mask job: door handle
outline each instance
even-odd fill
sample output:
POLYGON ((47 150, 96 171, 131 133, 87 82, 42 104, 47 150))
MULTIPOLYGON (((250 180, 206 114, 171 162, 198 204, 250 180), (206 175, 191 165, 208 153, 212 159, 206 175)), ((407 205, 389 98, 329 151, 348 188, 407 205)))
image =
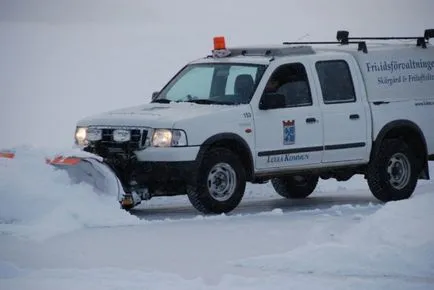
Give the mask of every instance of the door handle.
POLYGON ((360 116, 357 114, 352 114, 348 117, 352 120, 359 119, 360 116))
POLYGON ((316 121, 316 118, 307 118, 306 121, 306 123, 316 123, 317 119, 316 121))

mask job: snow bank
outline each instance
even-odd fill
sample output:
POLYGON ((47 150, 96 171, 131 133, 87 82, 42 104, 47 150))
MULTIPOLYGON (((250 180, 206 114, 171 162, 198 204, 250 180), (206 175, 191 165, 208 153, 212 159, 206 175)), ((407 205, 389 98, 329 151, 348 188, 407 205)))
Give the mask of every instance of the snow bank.
POLYGON ((98 192, 86 183, 76 184, 72 183, 67 173, 45 164, 45 156, 52 156, 41 150, 34 150, 30 148, 21 149, 17 150, 15 159, 0 158, 0 231, 21 236, 39 239, 43 239, 55 235, 86 227, 125 225, 137 224, 139 222, 137 218, 120 209, 115 196, 98 192))
POLYGON ((25 274, 26 272, 20 269, 16 266, 13 264, 8 262, 0 261, 0 279, 12 278, 19 277, 25 274))
POLYGON ((210 285, 200 278, 192 279, 185 279, 176 274, 146 272, 138 270, 129 270, 118 268, 86 269, 46 270, 25 271, 10 264, 8 271, 13 272, 12 276, 2 281, 2 285, 7 289, 31 290, 38 289, 69 289, 74 290, 78 289, 111 290, 125 289, 134 290, 150 289, 159 290, 188 290, 238 290, 242 289, 257 290, 271 289, 276 290, 298 289, 315 290, 364 290, 368 289, 373 290, 387 289, 404 290, 414 289, 421 290, 431 289, 432 284, 428 281, 413 281, 400 278, 362 279, 355 277, 346 277, 346 279, 336 279, 336 277, 330 276, 290 275, 279 276, 275 275, 253 278, 230 275, 226 275, 218 284, 210 285))
POLYGON ((372 215, 362 218, 359 223, 330 243, 316 243, 312 241, 303 246, 286 253, 268 256, 262 256, 236 262, 236 266, 258 268, 268 271, 284 271, 300 273, 330 274, 347 276, 406 277, 422 277, 426 278, 434 276, 434 227, 430 224, 434 217, 434 212, 431 208, 434 204, 434 192, 429 192, 416 195, 408 200, 388 203, 372 215))

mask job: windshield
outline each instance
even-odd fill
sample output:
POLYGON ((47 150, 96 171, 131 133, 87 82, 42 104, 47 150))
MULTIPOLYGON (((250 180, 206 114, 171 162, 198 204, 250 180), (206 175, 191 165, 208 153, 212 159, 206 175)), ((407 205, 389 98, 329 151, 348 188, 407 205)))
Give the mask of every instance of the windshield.
POLYGON ((186 66, 175 78, 170 81, 168 85, 164 88, 153 102, 167 103, 172 101, 177 102, 193 102, 201 104, 247 104, 249 103, 258 84, 266 68, 265 65, 242 64, 226 63, 208 63, 204 64, 194 64, 186 66))

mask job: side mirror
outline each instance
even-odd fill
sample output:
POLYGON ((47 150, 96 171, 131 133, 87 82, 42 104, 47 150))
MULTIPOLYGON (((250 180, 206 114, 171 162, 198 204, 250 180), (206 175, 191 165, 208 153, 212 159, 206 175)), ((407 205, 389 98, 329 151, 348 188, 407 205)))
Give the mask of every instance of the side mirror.
POLYGON ((152 93, 152 101, 156 99, 158 97, 159 93, 159 91, 156 91, 152 93))
POLYGON ((259 104, 259 109, 262 110, 267 110, 271 109, 284 108, 286 105, 286 99, 284 95, 276 93, 264 93, 261 98, 259 104))

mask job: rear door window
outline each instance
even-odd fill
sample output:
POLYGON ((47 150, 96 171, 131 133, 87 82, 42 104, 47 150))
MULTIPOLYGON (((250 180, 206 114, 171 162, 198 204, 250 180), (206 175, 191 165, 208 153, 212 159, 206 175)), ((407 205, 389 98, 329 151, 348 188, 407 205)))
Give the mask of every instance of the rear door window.
POLYGON ((351 73, 348 65, 346 61, 342 60, 330 60, 326 61, 320 61, 316 62, 316 68, 318 75, 321 87, 323 98, 324 103, 326 104, 347 103, 356 101, 355 91, 351 73))

